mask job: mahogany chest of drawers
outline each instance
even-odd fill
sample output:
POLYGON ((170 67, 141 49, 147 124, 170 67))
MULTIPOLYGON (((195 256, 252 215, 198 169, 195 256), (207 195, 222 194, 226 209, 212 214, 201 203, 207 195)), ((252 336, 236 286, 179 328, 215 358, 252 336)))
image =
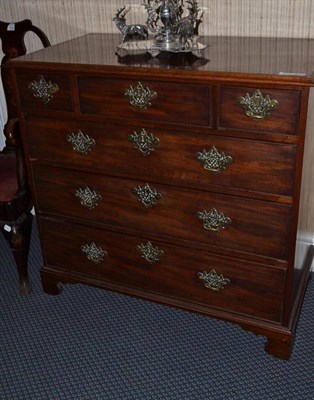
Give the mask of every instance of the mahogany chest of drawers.
MULTIPOLYGON (((60 44, 9 62, 22 127, 23 141, 32 188, 44 259, 41 275, 44 292, 58 294, 62 284, 79 282, 108 289, 234 322, 249 330, 267 337, 266 350, 276 356, 289 359, 296 325, 313 257, 313 245, 302 250, 297 238, 302 232, 309 206, 306 187, 301 185, 302 167, 305 181, 309 166, 305 139, 311 141, 311 80, 308 73, 278 54, 278 41, 208 38, 209 46, 203 58, 166 54, 154 59, 143 55, 119 56, 114 53, 118 38, 113 35, 92 34, 60 44), (264 52, 262 60, 253 58, 256 45, 264 52), (252 51, 251 61, 246 64, 243 60, 246 51, 252 51)), ((305 64, 298 53, 300 67, 305 64)))

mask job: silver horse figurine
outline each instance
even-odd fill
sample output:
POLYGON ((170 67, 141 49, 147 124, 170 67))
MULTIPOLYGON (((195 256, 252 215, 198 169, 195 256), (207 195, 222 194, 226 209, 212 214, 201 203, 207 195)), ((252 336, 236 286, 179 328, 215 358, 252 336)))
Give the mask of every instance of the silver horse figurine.
POLYGON ((124 7, 117 11, 117 12, 113 18, 112 19, 115 23, 118 29, 119 29, 123 36, 122 43, 123 43, 127 40, 125 39, 129 39, 134 35, 136 35, 144 40, 148 38, 148 30, 146 26, 144 25, 137 24, 133 25, 127 25, 126 22, 125 16, 128 10, 121 14, 125 9, 125 7, 124 7))

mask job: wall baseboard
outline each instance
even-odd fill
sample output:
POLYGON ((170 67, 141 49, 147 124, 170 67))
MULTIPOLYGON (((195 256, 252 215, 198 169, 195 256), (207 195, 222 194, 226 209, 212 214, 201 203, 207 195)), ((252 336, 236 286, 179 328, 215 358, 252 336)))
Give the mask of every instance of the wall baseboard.
MULTIPOLYGON (((297 252, 295 263, 296 261, 296 265, 302 265, 305 259, 307 254, 308 248, 310 245, 314 245, 314 234, 303 234, 298 237, 298 254, 297 252)), ((311 268, 312 273, 313 271, 314 273, 314 261, 311 268)))

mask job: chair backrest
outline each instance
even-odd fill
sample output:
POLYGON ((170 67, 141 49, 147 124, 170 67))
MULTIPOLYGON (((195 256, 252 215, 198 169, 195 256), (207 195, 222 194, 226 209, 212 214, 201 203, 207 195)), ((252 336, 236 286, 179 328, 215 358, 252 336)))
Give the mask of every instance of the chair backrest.
POLYGON ((40 29, 32 24, 32 20, 26 19, 20 22, 12 23, 0 21, 0 38, 2 42, 2 50, 4 54, 1 64, 5 62, 9 59, 24 55, 26 54, 26 47, 24 39, 27 32, 33 32, 38 36, 42 43, 44 47, 50 46, 50 42, 45 33, 40 29))
MULTIPOLYGON (((24 38, 27 32, 32 32, 37 35, 44 47, 50 46, 50 42, 45 33, 40 29, 32 24, 32 20, 26 19, 21 21, 13 23, 0 21, 0 37, 2 44, 2 49, 4 56, 1 61, 1 66, 10 59, 21 56, 26 54, 27 51, 24 38)), ((10 83, 10 78, 5 68, 1 68, 1 73, 4 90, 7 103, 8 119, 16 117, 16 107, 13 99, 12 86, 10 83)))

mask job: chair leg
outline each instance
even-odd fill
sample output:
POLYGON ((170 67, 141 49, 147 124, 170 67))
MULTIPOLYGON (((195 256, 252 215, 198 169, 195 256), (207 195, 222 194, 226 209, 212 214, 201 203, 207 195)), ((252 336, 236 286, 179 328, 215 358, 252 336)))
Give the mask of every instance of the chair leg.
POLYGON ((28 256, 30 244, 31 231, 32 225, 33 216, 30 212, 26 213, 17 221, 11 226, 11 232, 5 232, 5 235, 10 245, 16 265, 19 278, 19 286, 21 294, 27 295, 31 292, 31 288, 28 277, 28 256))

